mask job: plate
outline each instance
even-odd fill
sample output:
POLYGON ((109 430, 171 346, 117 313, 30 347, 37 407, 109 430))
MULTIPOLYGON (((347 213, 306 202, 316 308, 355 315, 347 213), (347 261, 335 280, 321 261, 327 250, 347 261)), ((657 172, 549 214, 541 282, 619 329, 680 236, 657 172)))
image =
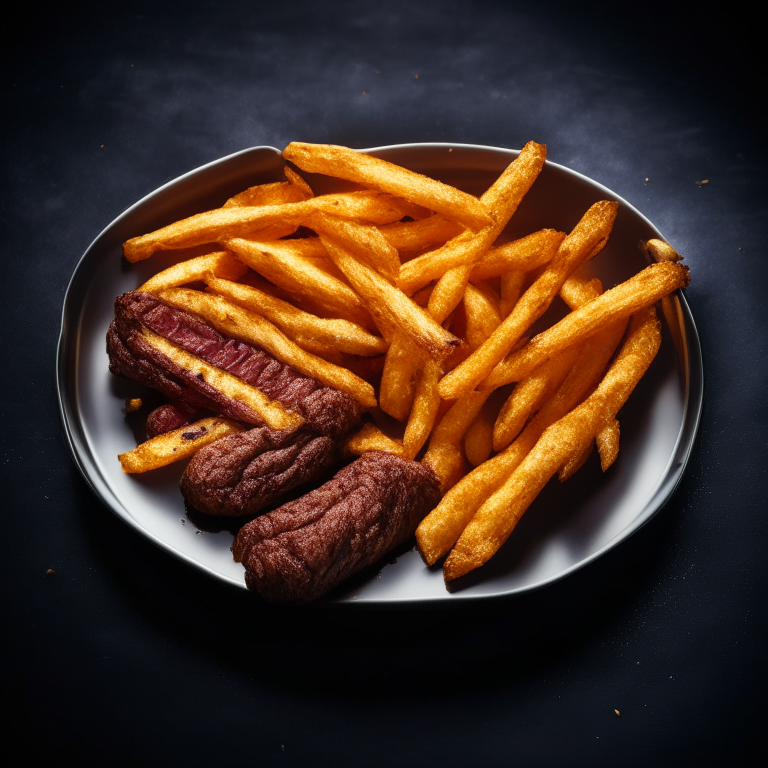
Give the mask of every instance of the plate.
MULTIPOLYGON (((121 257, 123 241, 201 211, 219 206, 230 196, 250 186, 283 178, 280 150, 258 146, 226 157, 172 180, 125 211, 100 234, 83 255, 73 275, 64 302, 57 365, 58 396, 65 431, 74 460, 92 489, 108 508, 160 548, 224 583, 245 589, 243 567, 231 560, 232 533, 199 533, 185 518, 178 482, 183 466, 175 465, 143 475, 123 475, 116 455, 135 447, 135 435, 122 411, 125 399, 149 392, 109 374, 105 338, 116 296, 134 288, 179 256, 170 252, 131 266, 121 257)), ((469 575, 450 593, 445 589, 440 568, 426 568, 415 550, 405 552, 378 571, 344 585, 326 599, 348 603, 389 603, 475 600, 529 591, 556 580, 584 566, 631 535, 666 504, 680 480, 694 442, 702 407, 703 371, 699 340, 689 306, 680 292, 680 313, 672 328, 666 324, 660 353, 620 414, 622 447, 616 464, 603 476, 595 456, 566 484, 551 481, 529 509, 506 544, 488 564, 469 575)), ((639 211, 600 184, 549 160, 505 231, 504 237, 515 238, 547 226, 569 232, 592 203, 602 199, 618 200, 621 207, 608 246, 590 264, 607 289, 648 266, 639 242, 663 236, 639 211)), ((483 192, 519 152, 475 145, 409 144, 363 150, 479 195, 483 192)))

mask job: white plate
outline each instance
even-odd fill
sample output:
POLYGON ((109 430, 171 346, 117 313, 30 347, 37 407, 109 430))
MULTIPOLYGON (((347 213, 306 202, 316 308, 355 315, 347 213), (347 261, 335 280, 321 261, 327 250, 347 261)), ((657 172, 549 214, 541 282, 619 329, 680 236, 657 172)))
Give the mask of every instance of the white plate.
MULTIPOLYGON (((123 474, 116 455, 135 447, 135 437, 122 412, 125 397, 140 395, 146 390, 110 375, 104 341, 116 296, 137 286, 176 257, 169 253, 132 266, 121 257, 122 242, 184 217, 221 205, 228 197, 254 184, 283 179, 281 152, 268 146, 248 149, 194 170, 156 190, 123 213, 96 238, 78 264, 65 297, 57 365, 59 401, 65 430, 74 459, 92 489, 113 512, 161 548, 219 580, 245 589, 243 568, 231 558, 232 535, 226 532, 197 534, 193 525, 180 522, 185 516, 178 482, 183 466, 176 465, 141 476, 123 474)), ((658 356, 620 414, 622 448, 616 464, 603 476, 594 456, 568 483, 550 482, 525 515, 508 542, 487 565, 464 578, 451 593, 446 591, 440 568, 427 569, 415 551, 409 551, 371 577, 357 578, 327 599, 345 602, 390 603, 408 601, 471 600, 528 591, 558 579, 585 565, 632 534, 667 502, 680 480, 696 434, 702 405, 703 371, 698 336, 685 298, 680 294, 682 317, 675 344, 667 327, 658 356)), ((609 244, 592 264, 607 289, 648 265, 638 243, 662 235, 641 213, 602 185, 549 161, 506 230, 505 237, 516 238, 546 226, 569 232, 590 205, 600 199, 616 199, 622 204, 609 244)), ((364 150, 477 194, 485 190, 518 152, 474 145, 414 144, 364 150)))

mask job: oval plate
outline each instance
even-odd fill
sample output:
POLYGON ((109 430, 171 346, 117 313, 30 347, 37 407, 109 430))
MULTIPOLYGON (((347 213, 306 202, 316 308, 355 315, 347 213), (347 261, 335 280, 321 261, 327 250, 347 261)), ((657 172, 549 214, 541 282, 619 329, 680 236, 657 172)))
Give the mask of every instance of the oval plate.
MULTIPOLYGON (((66 435, 76 464, 95 493, 112 511, 154 543, 189 564, 226 583, 245 589, 243 568, 231 556, 232 533, 224 532, 199 535, 191 524, 183 525, 184 505, 177 483, 184 465, 175 465, 142 475, 123 475, 116 455, 135 447, 136 437, 122 411, 126 397, 147 396, 147 389, 109 374, 104 335, 113 316, 113 298, 142 284, 149 276, 179 259, 179 253, 160 254, 134 266, 122 259, 122 242, 192 214, 220 206, 228 197, 255 184, 283 179, 281 152, 268 146, 241 151, 185 174, 143 198, 112 222, 87 249, 74 272, 65 298, 57 362, 58 397, 66 435)), ((703 370, 699 339, 686 300, 680 293, 677 318, 666 326, 660 353, 620 414, 622 444, 619 459, 603 476, 595 454, 568 483, 550 482, 525 515, 509 540, 489 564, 458 581, 450 593, 445 589, 440 568, 427 569, 414 549, 374 574, 357 577, 326 598, 333 601, 388 604, 407 601, 474 600, 529 591, 566 576, 626 539, 665 505, 680 480, 694 442, 703 402, 703 370)), ((663 236, 640 212, 605 187, 549 160, 504 233, 510 240, 547 226, 569 232, 592 203, 605 198, 620 201, 620 210, 609 244, 590 264, 606 289, 630 277, 648 265, 639 242, 663 236)), ((475 145, 413 144, 363 150, 479 195, 483 192, 519 152, 475 145)), ((334 182, 307 175, 318 193, 331 189, 334 182)))

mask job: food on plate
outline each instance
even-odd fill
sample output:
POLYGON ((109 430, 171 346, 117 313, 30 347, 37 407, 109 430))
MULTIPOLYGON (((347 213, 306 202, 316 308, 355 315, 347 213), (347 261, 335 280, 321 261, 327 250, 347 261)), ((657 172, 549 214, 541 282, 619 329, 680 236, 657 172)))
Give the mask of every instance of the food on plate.
POLYGON ((493 222, 491 214, 475 197, 443 183, 380 159, 344 147, 293 142, 283 151, 283 157, 305 171, 312 173, 320 173, 358 183, 368 187, 395 195, 463 224, 471 229, 478 229, 493 222))
POLYGON ((180 400, 194 406, 257 426, 294 427, 303 422, 319 434, 334 436, 343 435, 359 423, 362 409, 354 398, 304 375, 259 349, 220 333, 195 315, 167 305, 155 296, 134 291, 117 298, 115 304, 115 318, 108 332, 108 349, 111 372, 154 388, 173 400, 180 400), (187 359, 177 362, 147 342, 147 332, 168 344, 171 352, 185 353, 187 359), (238 399, 251 390, 256 391, 260 402, 238 399), (214 382, 204 380, 214 372, 228 377, 226 381, 214 382), (238 383, 239 391, 223 387, 235 379, 238 383), (191 361, 191 369, 179 363, 191 361))
POLYGON ((286 181, 257 185, 231 197, 221 206, 126 241, 123 254, 133 263, 160 251, 198 247, 194 254, 148 279, 139 289, 117 298, 107 341, 111 372, 156 389, 170 401, 148 414, 146 442, 119 457, 125 472, 138 472, 188 457, 179 485, 188 510, 245 521, 233 548, 235 559, 244 564, 248 588, 270 601, 304 603, 319 597, 414 535, 427 566, 444 558, 443 575, 448 583, 483 565, 498 550, 545 483, 556 473, 562 483, 580 469, 597 446, 603 472, 618 459, 620 430, 617 414, 658 350, 659 326, 653 306, 660 299, 665 316, 677 320, 681 311, 672 292, 688 284, 688 271, 670 245, 653 239, 643 246, 656 263, 605 293, 587 263, 607 245, 619 205, 606 199, 592 204, 569 234, 545 227, 505 243, 503 232, 545 165, 546 147, 531 141, 479 198, 388 162, 341 147, 293 143, 283 157, 303 171, 353 182, 364 189, 316 195, 309 183, 287 165, 286 181), (556 300, 571 312, 539 334, 534 326, 556 300), (347 462, 332 479, 317 487, 337 463, 347 462))
POLYGON ((125 473, 141 473, 162 467, 191 456, 204 446, 212 444, 227 436, 240 432, 243 428, 240 424, 231 420, 218 417, 210 417, 149 439, 130 451, 119 455, 118 458, 125 473))
POLYGON ((212 515, 230 517, 251 517, 293 489, 321 477, 340 457, 338 441, 328 436, 320 436, 303 428, 276 430, 265 426, 231 435, 211 444, 196 453, 182 474, 180 485, 186 504, 197 511, 212 515))
POLYGON ((491 372, 496 364, 502 361, 533 324, 547 309, 567 278, 581 263, 601 249, 609 237, 618 209, 617 202, 601 201, 591 206, 574 229, 562 242, 557 252, 542 274, 522 296, 510 314, 483 345, 461 364, 442 379, 439 387, 441 398, 454 399, 475 389, 491 372))
POLYGON ((235 560, 244 563, 247 587, 270 602, 291 602, 306 603, 318 598, 350 576, 375 563, 388 552, 409 538, 422 518, 440 500, 437 479, 428 467, 386 452, 370 451, 341 470, 328 482, 295 501, 290 502, 246 524, 237 535, 233 550, 235 560))
POLYGON ((661 339, 661 328, 653 307, 642 310, 635 318, 627 340, 599 386, 584 402, 547 429, 530 452, 501 487, 480 507, 455 544, 444 565, 444 575, 447 581, 460 577, 488 561, 509 536, 522 515, 550 478, 573 455, 579 455, 605 426, 612 421, 656 355, 661 339))

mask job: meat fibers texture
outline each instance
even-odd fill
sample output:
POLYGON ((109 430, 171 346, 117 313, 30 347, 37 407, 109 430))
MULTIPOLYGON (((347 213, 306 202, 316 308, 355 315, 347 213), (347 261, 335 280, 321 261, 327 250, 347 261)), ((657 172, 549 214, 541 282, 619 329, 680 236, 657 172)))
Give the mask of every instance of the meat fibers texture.
POLYGON ((325 436, 316 436, 303 429, 291 430, 274 430, 265 426, 225 437, 203 448, 195 454, 181 477, 180 486, 187 505, 198 511, 211 515, 233 517, 254 515, 281 496, 302 484, 316 479, 326 472, 338 458, 337 441, 325 436))
POLYGON ((147 415, 146 425, 147 437, 151 438, 172 431, 202 418, 205 414, 180 402, 162 405, 152 411, 147 415))
POLYGON ((145 327, 204 361, 236 376, 304 418, 308 428, 321 435, 340 436, 355 427, 361 420, 361 407, 354 398, 301 373, 254 346, 225 336, 195 315, 169 306, 156 297, 142 292, 129 292, 115 300, 115 320, 108 333, 108 351, 110 355, 110 369, 116 374, 145 383, 176 399, 180 399, 196 408, 203 408, 259 425, 264 422, 249 409, 249 418, 224 411, 243 411, 242 405, 228 399, 221 393, 207 391, 205 383, 192 376, 184 376, 183 371, 141 339, 141 328, 145 327))
POLYGON ((246 524, 236 537, 233 552, 235 560, 244 563, 247 587, 272 603, 306 603, 318 598, 349 577, 382 558, 386 553, 412 536, 421 521, 440 501, 439 480, 428 466, 387 453, 372 450, 341 470, 328 482, 295 501, 290 502, 246 524))

